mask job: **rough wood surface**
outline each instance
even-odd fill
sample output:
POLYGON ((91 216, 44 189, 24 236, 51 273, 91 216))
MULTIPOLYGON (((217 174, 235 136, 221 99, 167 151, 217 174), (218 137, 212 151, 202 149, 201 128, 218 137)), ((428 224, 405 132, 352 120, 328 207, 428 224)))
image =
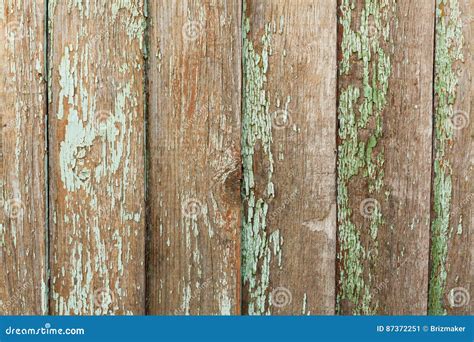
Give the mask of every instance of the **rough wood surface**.
POLYGON ((473 313, 474 126, 473 122, 474 64, 474 0, 112 0, 0 0, 0 108, 0 314, 191 314, 310 315, 321 314, 452 315, 473 313))
POLYGON ((149 202, 149 237, 147 287, 147 309, 150 314, 238 314, 240 310, 240 205, 239 189, 241 173, 240 142, 241 73, 240 68, 241 45, 240 24, 241 2, 232 0, 219 1, 160 1, 150 3, 149 120, 148 138, 149 168, 148 198, 149 202))
POLYGON ((144 262, 145 227, 144 182, 144 34, 144 2, 140 0, 121 2, 85 1, 49 1, 49 74, 50 162, 51 314, 144 314, 145 273, 144 262))
POLYGON ((432 1, 403 1, 341 0, 340 5, 339 93, 338 200, 338 312, 342 314, 426 314, 429 237, 432 131, 432 72, 434 15, 432 1))
POLYGON ((0 0, 0 34, 2 45, 0 56, 0 105, 1 109, 0 118, 0 265, 0 315, 11 314, 46 314, 48 309, 47 284, 46 236, 45 141, 46 86, 44 80, 44 51, 45 47, 43 43, 45 11, 44 1, 8 1, 0 0))
POLYGON ((268 1, 247 1, 244 8, 243 33, 244 37, 243 54, 243 118, 242 147, 244 178, 242 188, 243 220, 242 258, 243 290, 243 312, 249 314, 333 314, 335 304, 335 251, 336 229, 335 174, 336 95, 336 1, 294 1, 290 0, 268 1))
POLYGON ((436 11, 435 92, 435 139, 433 193, 433 212, 431 246, 431 259, 429 301, 429 313, 458 315, 463 314, 472 314, 474 309, 474 299, 472 282, 474 278, 473 256, 474 246, 473 232, 474 214, 474 125, 473 121, 474 105, 472 96, 474 92, 474 63, 473 59, 474 49, 474 1, 470 0, 452 1, 437 0, 436 11))

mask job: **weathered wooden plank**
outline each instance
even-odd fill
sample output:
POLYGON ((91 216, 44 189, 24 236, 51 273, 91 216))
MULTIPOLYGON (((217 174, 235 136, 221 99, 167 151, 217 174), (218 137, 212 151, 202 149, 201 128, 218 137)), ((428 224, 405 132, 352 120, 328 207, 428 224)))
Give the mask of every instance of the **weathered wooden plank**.
POLYGON ((48 309, 46 240, 45 151, 46 86, 43 78, 45 65, 44 60, 44 29, 45 7, 43 1, 8 1, 0 0, 0 35, 3 44, 0 54, 0 101, 1 105, 0 128, 1 132, 0 145, 0 200, 2 209, 0 213, 0 314, 46 314, 48 309))
POLYGON ((240 211, 239 182, 241 175, 240 142, 241 73, 240 68, 241 45, 240 24, 241 2, 232 0, 218 1, 167 1, 150 2, 149 116, 148 146, 149 150, 149 229, 150 241, 148 253, 147 307, 150 314, 238 314, 240 310, 240 211))
POLYGON ((338 280, 337 311, 342 314, 426 314, 428 271, 432 130, 432 75, 434 10, 432 1, 355 0, 340 0, 339 66, 338 145, 338 280))
POLYGON ((472 282, 474 278, 473 256, 474 246, 473 232, 474 212, 474 184, 473 180, 474 160, 474 125, 473 121, 474 67, 473 55, 474 51, 474 1, 470 0, 437 0, 436 7, 435 102, 435 156, 433 187, 433 209, 429 295, 429 314, 474 314, 474 300, 472 282))
POLYGON ((50 144, 51 278, 51 314, 144 314, 145 289, 144 248, 145 240, 144 169, 144 2, 140 0, 107 2, 103 1, 60 1, 49 2, 50 82, 49 86, 50 144))
POLYGON ((244 72, 242 153, 244 176, 242 190, 243 209, 242 248, 243 300, 243 312, 251 314, 333 314, 335 305, 336 202, 335 198, 336 72, 336 7, 336 1, 290 0, 269 1, 257 0, 245 3, 243 27, 243 68, 244 72))

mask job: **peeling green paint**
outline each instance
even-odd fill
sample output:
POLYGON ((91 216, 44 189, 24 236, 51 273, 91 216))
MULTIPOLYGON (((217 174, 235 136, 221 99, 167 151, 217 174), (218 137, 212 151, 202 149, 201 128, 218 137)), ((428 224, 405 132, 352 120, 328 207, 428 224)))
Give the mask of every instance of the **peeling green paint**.
POLYGON ((340 251, 338 257, 341 261, 339 285, 340 290, 337 299, 337 310, 340 311, 340 301, 347 300, 354 305, 353 314, 374 314, 377 309, 377 303, 372 299, 370 278, 364 277, 364 266, 366 262, 373 263, 377 253, 377 243, 376 239, 378 231, 384 224, 381 210, 377 206, 370 218, 370 235, 373 241, 366 247, 361 244, 361 231, 364 227, 355 225, 352 216, 359 213, 353 213, 350 203, 349 185, 353 177, 363 177, 367 183, 369 193, 378 198, 382 192, 384 175, 384 148, 377 146, 382 134, 382 114, 387 102, 388 82, 392 70, 389 52, 392 42, 390 34, 390 23, 395 17, 395 0, 365 0, 360 13, 360 27, 354 31, 352 20, 355 1, 344 0, 341 5, 340 23, 343 29, 341 45, 342 59, 339 66, 341 77, 348 75, 356 63, 362 67, 361 84, 350 84, 340 90, 338 112, 340 145, 338 149, 338 180, 337 184, 338 196, 338 214, 340 251))
POLYGON ((454 113, 454 105, 456 98, 456 89, 458 85, 458 76, 455 63, 463 60, 462 49, 463 45, 462 22, 458 0, 437 0, 436 17, 435 72, 435 83, 434 87, 436 100, 435 115, 435 150, 434 173, 434 216, 431 226, 431 270, 429 286, 429 295, 428 312, 432 315, 438 315, 447 314, 444 305, 444 297, 447 273, 446 268, 446 261, 448 250, 449 230, 451 215, 452 185, 452 171, 448 156, 449 145, 453 138, 454 130, 451 120, 454 113))
POLYGON ((307 311, 307 295, 308 294, 304 293, 303 300, 302 313, 301 311, 302 315, 310 315, 310 311, 307 311))
MULTIPOLYGON (((272 255, 272 250, 267 224, 268 201, 274 197, 274 186, 272 180, 274 161, 271 149, 272 139, 272 119, 269 110, 269 97, 265 89, 267 80, 266 75, 269 65, 269 57, 271 53, 271 45, 272 29, 270 24, 266 24, 264 33, 261 39, 261 52, 257 51, 249 35, 250 25, 248 18, 243 18, 243 102, 242 135, 243 182, 241 191, 243 207, 242 232, 242 274, 244 285, 248 286, 250 299, 248 311, 250 315, 268 313, 269 299, 267 298, 269 283, 270 262, 272 255), (266 169, 267 175, 263 193, 257 196, 254 174, 254 154, 258 145, 266 161, 266 169)), ((274 232, 273 238, 273 253, 281 258, 279 250, 280 240, 278 233, 274 232)), ((244 14, 246 11, 246 5, 244 1, 244 14)))
POLYGON ((98 39, 105 46, 112 27, 119 27, 129 44, 143 53, 144 24, 143 1, 120 0, 109 6, 76 0, 58 6, 55 1, 48 2, 49 22, 49 31, 54 33, 54 18, 59 16, 58 12, 73 13, 86 23, 68 42, 54 46, 57 42, 49 36, 50 52, 58 52, 60 61, 57 70, 52 69, 54 58, 49 63, 48 91, 54 123, 63 129, 59 143, 59 186, 64 187, 64 212, 59 215, 53 207, 53 223, 68 226, 66 241, 69 252, 66 258, 69 266, 62 269, 61 274, 53 274, 51 280, 52 287, 53 311, 59 314, 113 314, 117 312, 132 313, 124 308, 122 303, 113 299, 129 295, 123 286, 122 279, 134 256, 131 252, 133 243, 132 234, 137 235, 140 231, 132 229, 142 220, 142 209, 130 204, 130 195, 135 190, 137 174, 135 170, 133 157, 134 141, 141 139, 141 132, 137 132, 136 120, 140 118, 140 93, 135 91, 137 85, 142 81, 141 77, 136 78, 135 73, 142 70, 142 58, 120 53, 107 49, 102 54, 95 51, 98 39), (114 73, 114 92, 103 93, 97 85, 106 78, 108 71, 114 73), (105 222, 98 216, 89 213, 100 213, 103 209, 117 214, 117 222, 105 222), (96 25, 93 21, 103 17, 109 19, 101 25, 96 25), (58 96, 53 96, 53 86, 58 86, 58 96), (112 264, 117 274, 109 272, 112 264), (77 201, 78 196, 85 200, 77 201))

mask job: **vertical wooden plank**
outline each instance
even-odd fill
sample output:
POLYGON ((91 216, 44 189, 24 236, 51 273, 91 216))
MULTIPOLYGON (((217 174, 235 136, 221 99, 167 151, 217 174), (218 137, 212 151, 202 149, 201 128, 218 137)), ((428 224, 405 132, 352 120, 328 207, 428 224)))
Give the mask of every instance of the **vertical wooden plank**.
POLYGON ((432 86, 434 9, 432 1, 354 0, 341 0, 339 10, 339 69, 338 140, 338 281, 337 310, 342 314, 426 314, 428 271, 432 129, 432 86))
POLYGON ((50 138, 51 276, 51 314, 144 314, 144 245, 145 241, 144 170, 144 31, 145 25, 143 0, 105 2, 101 1, 60 1, 49 1, 50 49, 50 81, 49 88, 50 138))
POLYGON ((474 202, 473 164, 474 160, 474 125, 473 121, 474 65, 473 57, 474 51, 473 39, 474 35, 474 0, 436 0, 435 100, 435 137, 433 193, 433 211, 431 249, 431 262, 429 292, 429 313, 434 315, 447 314, 474 314, 474 299, 472 283, 474 276, 473 258, 474 244, 473 236, 474 202))
POLYGON ((240 63, 241 47, 240 22, 241 2, 232 0, 218 1, 166 1, 150 2, 150 20, 149 100, 150 98, 148 143, 149 149, 149 245, 147 285, 148 311, 152 314, 238 314, 240 310, 240 205, 239 188, 241 173, 240 148, 240 98, 241 80, 240 63))
POLYGON ((248 314, 333 314, 335 305, 335 261, 336 221, 335 186, 336 84, 336 13, 337 5, 335 1, 294 0, 263 1, 265 0, 246 1, 244 9, 243 34, 243 68, 244 72, 242 153, 244 174, 242 190, 243 208, 242 248, 243 300, 243 311, 248 314))
POLYGON ((1 133, 0 146, 0 200, 2 209, 0 215, 0 315, 11 314, 46 314, 48 309, 47 288, 46 243, 45 132, 46 87, 43 79, 44 69, 44 30, 45 8, 43 1, 12 1, 0 0, 0 35, 3 45, 0 54, 0 101, 1 105, 0 128, 1 133))

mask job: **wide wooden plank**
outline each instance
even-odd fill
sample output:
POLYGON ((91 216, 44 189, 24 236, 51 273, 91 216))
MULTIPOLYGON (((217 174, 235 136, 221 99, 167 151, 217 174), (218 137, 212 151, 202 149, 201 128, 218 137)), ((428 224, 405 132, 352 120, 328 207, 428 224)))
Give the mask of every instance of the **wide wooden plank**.
POLYGON ((0 52, 0 108, 0 202, 2 209, 0 213, 0 315, 11 314, 44 314, 48 311, 46 240, 45 142, 46 86, 44 79, 44 29, 45 7, 43 1, 12 1, 0 0, 0 37, 2 37, 2 48, 0 52))
POLYGON ((428 271, 432 130, 432 75, 434 10, 432 1, 352 0, 340 0, 339 50, 338 163, 338 254, 337 310, 341 314, 426 314, 428 271))
POLYGON ((249 314, 333 314, 335 305, 335 257, 336 225, 335 176, 336 94, 336 1, 284 0, 272 1, 256 0, 246 2, 243 15, 243 68, 244 72, 242 153, 244 174, 242 187, 243 215, 242 240, 243 312, 249 314))
POLYGON ((241 45, 240 24, 241 2, 233 0, 215 1, 166 1, 150 2, 149 114, 148 119, 149 182, 148 187, 149 211, 149 232, 147 288, 147 309, 150 314, 238 314, 240 310, 240 202, 239 189, 241 173, 240 142, 241 73, 240 68, 241 45))
POLYGON ((144 129, 144 0, 134 0, 125 2, 87 1, 61 1, 49 1, 49 59, 50 72, 49 97, 50 133, 49 137, 50 153, 51 297, 51 314, 143 314, 145 298, 144 246, 145 242, 144 129))
POLYGON ((433 211, 431 249, 431 262, 429 292, 429 313, 434 315, 445 314, 461 315, 474 313, 474 297, 472 284, 474 277, 473 255, 474 247, 473 231, 474 215, 474 125, 473 121, 474 105, 472 96, 474 92, 474 43, 474 0, 449 1, 437 0, 436 7, 435 96, 435 157, 433 187, 433 211))

